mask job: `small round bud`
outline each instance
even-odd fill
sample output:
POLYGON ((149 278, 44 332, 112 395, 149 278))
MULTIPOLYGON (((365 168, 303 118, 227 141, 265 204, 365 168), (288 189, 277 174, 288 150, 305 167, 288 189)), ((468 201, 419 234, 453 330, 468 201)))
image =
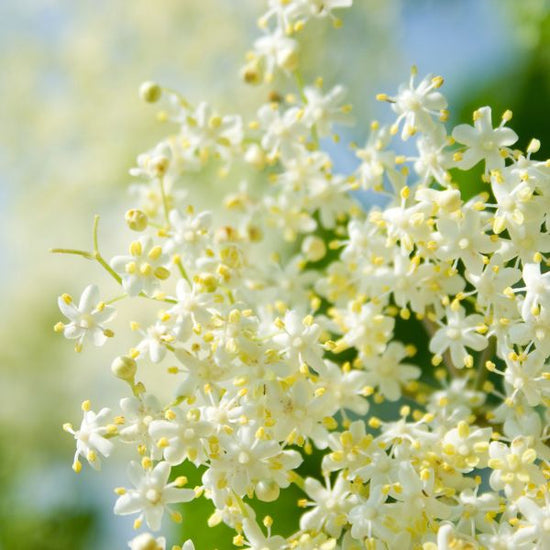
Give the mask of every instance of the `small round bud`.
POLYGON ((253 85, 256 85, 261 83, 263 76, 259 61, 258 59, 254 58, 249 61, 241 70, 241 76, 245 83, 253 85))
POLYGON ((272 502, 276 500, 279 496, 280 490, 278 485, 273 481, 260 481, 256 484, 255 491, 256 495, 258 499, 264 502, 272 502))
POLYGON ((114 375, 119 378, 126 381, 133 381, 137 370, 137 365, 135 360, 130 357, 126 356, 120 356, 115 358, 111 366, 111 369, 114 375))
POLYGON ((162 95, 162 90, 159 85, 154 82, 149 81, 142 83, 139 89, 139 95, 142 100, 149 103, 154 103, 158 101, 162 95))
POLYGON ((303 253, 306 257, 308 261, 315 262, 319 261, 325 256, 326 252, 326 246, 324 242, 321 238, 314 236, 309 236, 304 239, 301 249, 303 253))
POLYGON ((135 209, 131 209, 126 212, 125 216, 125 220, 128 226, 131 230, 139 232, 143 231, 147 228, 148 224, 148 218, 146 214, 140 210, 135 209))
POLYGON ((261 170, 265 167, 266 163, 266 156, 263 150, 260 146, 256 144, 251 144, 247 149, 244 156, 245 161, 257 169, 261 170))

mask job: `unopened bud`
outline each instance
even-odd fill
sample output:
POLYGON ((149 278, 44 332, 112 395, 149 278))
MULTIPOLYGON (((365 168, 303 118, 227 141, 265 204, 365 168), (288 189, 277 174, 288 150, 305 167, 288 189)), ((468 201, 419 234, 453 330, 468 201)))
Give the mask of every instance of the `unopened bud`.
POLYGON ((135 209, 131 209, 126 212, 125 216, 125 220, 128 226, 131 230, 139 232, 143 231, 147 228, 148 222, 148 218, 146 214, 140 210, 135 209))
POLYGON ((306 257, 308 261, 315 262, 319 261, 325 256, 326 252, 326 246, 324 242, 321 238, 314 236, 309 236, 304 239, 301 249, 303 253, 306 257))
POLYGON ((126 381, 133 381, 137 370, 137 365, 135 360, 128 356, 119 356, 112 361, 111 369, 114 375, 119 378, 126 381))
POLYGON ((158 101, 162 95, 162 90, 159 85, 154 82, 149 81, 142 83, 139 89, 139 95, 142 100, 148 103, 154 103, 158 101))

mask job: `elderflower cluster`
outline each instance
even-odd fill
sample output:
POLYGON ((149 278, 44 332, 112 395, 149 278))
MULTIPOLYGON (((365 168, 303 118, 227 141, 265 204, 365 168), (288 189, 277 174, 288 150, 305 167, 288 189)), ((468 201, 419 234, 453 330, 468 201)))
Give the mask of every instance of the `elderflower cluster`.
MULTIPOLYGON (((147 324, 130 321, 136 344, 113 359, 111 373, 127 385, 116 411, 103 407, 96 414, 86 400, 81 428, 64 425, 77 442, 73 468, 79 473, 85 460, 95 469, 120 446, 129 445, 134 451, 126 482, 115 490, 114 514, 133 516, 135 529, 147 528, 129 543, 131 550, 165 549, 166 539, 156 536, 169 519, 185 522, 178 504, 206 497, 214 507, 208 525, 223 523, 235 530, 234 545, 256 549, 354 549, 547 548, 550 544, 549 450, 546 443, 550 424, 550 280, 549 261, 550 162, 533 159, 541 144, 534 138, 525 151, 511 148, 519 137, 507 125, 513 115, 508 110, 495 125, 490 107, 475 110, 472 123, 450 128, 442 77, 417 78, 416 70, 395 95, 379 94, 378 99, 389 103, 397 118, 388 128, 372 122, 364 147, 355 147, 359 166, 351 173, 337 174, 320 138, 336 135, 335 125, 353 123, 340 84, 326 90, 321 80, 305 86, 299 66, 300 31, 319 17, 329 17, 340 27, 333 10, 351 6, 351 0, 270 0, 260 23, 264 33, 249 55, 242 75, 248 83, 271 82, 276 74, 288 88, 272 93, 253 121, 220 112, 205 102, 196 104, 150 81, 139 90, 145 102, 163 102, 163 117, 172 122, 176 132, 137 158, 132 208, 125 215, 128 227, 141 235, 130 243, 127 251, 107 260, 99 250, 98 217, 93 226, 93 250, 55 249, 96 261, 124 291, 124 299, 154 303, 159 311, 147 324), (291 483, 300 489, 298 531, 286 537, 272 533, 273 517, 257 518, 255 500, 274 502, 291 483), (224 190, 211 196, 211 210, 200 211, 191 203, 193 172, 216 169, 224 190), (461 192, 462 171, 483 167, 477 195, 466 199, 461 192), (383 194, 386 204, 366 211, 357 201, 358 192, 369 189, 383 194), (303 457, 315 452, 323 457, 317 477, 302 476, 303 457), (203 471, 199 486, 189 487, 185 477, 174 473, 183 463, 203 471), (165 383, 166 395, 152 393, 141 378, 153 369, 165 383), (413 140, 416 152, 407 157, 394 152, 391 142, 413 140), (431 365, 415 357, 424 340, 432 356, 431 365), (375 412, 384 400, 396 404, 387 418, 375 412)), ((66 320, 54 328, 76 342, 77 352, 116 337, 109 325, 121 297, 90 284, 77 303, 66 293, 58 301, 66 320)))

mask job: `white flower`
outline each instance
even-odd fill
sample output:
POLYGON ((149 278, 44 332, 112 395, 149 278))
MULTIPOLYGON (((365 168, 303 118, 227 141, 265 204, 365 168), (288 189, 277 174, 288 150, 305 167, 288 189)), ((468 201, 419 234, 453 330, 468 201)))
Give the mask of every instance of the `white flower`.
POLYGON ((365 372, 358 370, 352 370, 348 371, 329 361, 325 361, 319 371, 321 375, 320 379, 322 384, 318 390, 323 392, 320 399, 327 415, 334 415, 338 410, 345 409, 349 410, 359 415, 365 415, 370 405, 364 396, 363 391, 366 385, 369 384, 368 376, 365 372))
POLYGON ((106 425, 111 414, 111 410, 107 408, 103 408, 97 414, 89 409, 89 402, 85 401, 82 406, 83 412, 83 417, 81 425, 79 429, 75 431, 70 424, 64 424, 64 430, 73 435, 76 442, 76 450, 73 463, 73 469, 78 473, 82 467, 77 457, 81 456, 85 458, 94 469, 99 470, 101 465, 99 454, 105 457, 110 455, 114 447, 112 442, 104 436, 113 433, 110 425, 106 425))
POLYGON ((434 125, 433 116, 440 116, 442 111, 446 108, 447 102, 442 94, 435 90, 441 86, 444 81, 439 77, 426 76, 416 87, 414 82, 417 71, 413 69, 408 85, 400 86, 397 96, 393 98, 384 95, 380 98, 392 102, 392 109, 399 115, 395 123, 395 128, 404 120, 401 138, 406 140, 418 131, 430 133, 434 125))
POLYGON ((525 518, 526 522, 521 524, 521 528, 513 538, 519 542, 525 542, 529 541, 535 544, 532 548, 541 550, 550 547, 550 507, 547 502, 541 506, 526 496, 523 496, 518 499, 517 504, 518 508, 525 518))
POLYGON ((478 428, 471 430, 469 425, 464 421, 460 421, 457 427, 445 433, 442 442, 442 449, 449 464, 463 472, 470 472, 476 467, 481 468, 485 467, 487 460, 487 453, 489 446, 489 440, 492 432, 492 428, 478 428))
POLYGON ((212 460, 211 467, 203 479, 206 485, 207 480, 218 478, 226 482, 237 495, 243 497, 246 493, 254 491, 259 483, 274 481, 276 495, 278 495, 278 487, 287 487, 289 484, 287 472, 298 467, 302 461, 300 454, 293 450, 283 451, 277 441, 261 439, 256 435, 257 429, 246 425, 230 435, 222 433, 219 437, 220 447, 223 451, 218 458, 212 460))
POLYGON ((344 346, 357 348, 365 357, 370 357, 376 354, 383 353, 392 335, 395 322, 394 318, 384 315, 381 311, 381 306, 372 302, 361 304, 350 302, 347 311, 343 312, 333 312, 336 316, 335 320, 339 327, 343 335, 340 341, 344 346))
POLYGON ((141 534, 132 539, 128 544, 130 550, 165 550, 166 540, 164 537, 160 537, 156 538, 149 533, 141 533, 141 534))
POLYGON ((172 483, 168 483, 171 468, 167 462, 160 462, 152 470, 144 470, 140 464, 131 461, 128 468, 128 475, 135 489, 123 489, 119 491, 120 496, 114 505, 114 513, 118 515, 125 515, 139 513, 137 525, 141 524, 141 518, 145 517, 146 524, 154 531, 159 531, 165 509, 169 509, 168 505, 173 503, 188 502, 195 498, 195 492, 191 489, 177 488, 181 485, 179 479, 172 483))
POLYGON ((305 491, 313 501, 307 504, 314 507, 302 515, 300 519, 300 528, 304 530, 317 531, 324 531, 331 536, 337 538, 339 537, 346 522, 347 516, 353 506, 357 504, 357 499, 349 492, 349 483, 345 480, 343 476, 339 475, 332 487, 328 478, 326 480, 326 487, 321 484, 317 479, 311 478, 306 478, 304 488, 305 491))
POLYGON ((514 360, 510 357, 505 357, 506 365, 506 369, 504 373, 504 378, 509 395, 509 400, 515 400, 518 393, 522 393, 530 407, 535 407, 543 402, 545 398, 550 395, 550 379, 547 378, 548 365, 546 363, 547 355, 542 353, 538 350, 534 350, 521 360, 514 360))
POLYGON ((221 116, 214 112, 210 106, 205 102, 201 102, 195 110, 195 111, 186 117, 186 122, 182 131, 183 135, 188 141, 192 151, 197 151, 201 159, 204 159, 210 150, 221 158, 227 158, 232 148, 239 146, 243 139, 242 121, 240 116, 234 115, 221 116))
POLYGON ((210 422, 201 420, 200 409, 189 409, 186 414, 180 408, 174 412, 175 417, 172 421, 164 420, 153 420, 148 427, 151 436, 162 450, 166 461, 172 465, 179 465, 187 458, 197 466, 204 462, 206 458, 205 448, 206 438, 215 431, 215 425, 210 422))
POLYGON ((354 538, 358 540, 363 540, 366 536, 370 539, 374 536, 383 538, 388 537, 389 530, 384 527, 384 520, 386 513, 384 504, 387 499, 387 494, 384 494, 381 486, 371 486, 369 497, 359 505, 351 509, 348 514, 348 519, 351 524, 351 533, 354 538))
POLYGON ((445 150, 449 146, 445 128, 442 124, 437 124, 429 134, 425 134, 419 137, 416 143, 419 154, 414 163, 415 172, 420 176, 423 183, 429 183, 433 177, 441 186, 447 186, 450 180, 450 176, 447 169, 451 167, 452 160, 449 152, 445 150))
POLYGON ((301 139, 306 134, 306 129, 302 120, 303 111, 296 107, 292 107, 287 110, 281 115, 277 104, 266 104, 259 109, 258 114, 258 118, 262 127, 265 131, 261 140, 261 145, 271 158, 276 158, 278 154, 283 161, 292 158, 301 147, 301 139))
POLYGON ((290 310, 286 312, 280 324, 280 332, 273 337, 273 341, 277 344, 287 360, 294 364, 299 366, 301 363, 305 363, 314 368, 323 368, 323 363, 322 356, 323 350, 319 341, 321 330, 320 326, 312 322, 310 317, 303 318, 295 311, 290 310))
POLYGON ((363 189, 372 189, 378 191, 383 190, 383 177, 386 170, 393 170, 395 165, 395 152, 387 148, 391 140, 390 128, 386 126, 379 127, 378 123, 371 124, 371 131, 367 141, 364 147, 356 151, 356 155, 361 161, 358 171, 358 178, 363 189))
POLYGON ((171 343, 175 340, 175 336, 170 328, 160 321, 158 321, 153 325, 147 327, 146 331, 141 331, 144 337, 137 345, 136 348, 139 353, 143 355, 148 353, 151 361, 158 364, 165 357, 167 349, 166 345, 171 343))
POLYGON ((109 336, 113 335, 112 331, 106 329, 103 325, 113 319, 116 314, 115 308, 107 305, 99 300, 99 291, 96 285, 88 285, 83 292, 80 298, 78 308, 75 304, 70 296, 65 294, 58 298, 58 305, 61 311, 71 322, 65 325, 61 324, 56 325, 55 330, 62 330, 65 337, 69 339, 77 339, 75 350, 81 351, 85 342, 90 341, 96 346, 102 346, 109 336))
POLYGON ((438 330, 431 339, 429 346, 430 351, 438 356, 442 356, 445 351, 449 348, 451 359, 455 367, 460 368, 464 367, 471 357, 466 350, 466 346, 480 352, 488 345, 488 341, 486 337, 476 332, 477 328, 483 325, 483 317, 477 314, 466 316, 464 308, 460 307, 454 309, 448 306, 446 309, 447 324, 438 330))
POLYGON ((163 413, 161 404, 156 396, 150 393, 146 393, 136 397, 128 397, 120 399, 120 407, 124 415, 125 422, 124 426, 119 429, 120 439, 125 442, 143 444, 150 446, 151 442, 148 431, 150 423, 154 420, 162 417, 163 413))
POLYGON ((474 126, 463 124, 456 127, 452 133, 453 138, 468 147, 457 162, 457 166, 464 170, 470 169, 481 160, 485 160, 485 170, 503 169, 505 165, 505 159, 502 155, 503 148, 514 144, 518 138, 517 134, 509 128, 505 128, 506 117, 503 117, 501 124, 493 130, 490 107, 483 107, 474 112, 474 126))
POLYGON ((259 57, 265 59, 265 71, 268 79, 272 78, 276 66, 286 71, 291 71, 296 67, 297 61, 297 49, 298 45, 295 40, 286 36, 279 28, 274 32, 263 36, 255 41, 254 48, 259 57))
POLYGON ((267 536, 264 535, 255 521, 249 518, 245 518, 242 525, 244 534, 245 534, 247 543, 251 550, 283 550, 288 547, 286 540, 280 535, 271 536, 269 528, 267 536))
POLYGON ((467 271, 465 274, 466 279, 473 285, 477 292, 476 298, 479 305, 488 308, 494 308, 496 312, 505 311, 506 307, 510 305, 510 300, 508 296, 504 294, 505 289, 512 286, 521 279, 521 272, 517 269, 513 267, 504 267, 502 257, 498 254, 494 254, 482 272, 478 274, 467 271))
POLYGON ((177 253, 182 255, 186 267, 190 266, 194 268, 198 260, 204 252, 208 245, 211 239, 212 213, 209 211, 203 211, 195 214, 193 208, 189 207, 183 213, 176 209, 172 210, 169 215, 169 219, 171 226, 170 236, 165 247, 170 253, 177 253))
POLYGON ((308 86, 304 90, 304 94, 307 100, 305 107, 304 122, 310 126, 314 125, 320 138, 330 135, 333 124, 350 124, 351 120, 349 115, 346 111, 346 107, 342 106, 342 102, 345 97, 347 92, 343 86, 336 86, 324 96, 317 87, 308 86))
POLYGON ((493 471, 490 477, 490 485, 493 490, 504 490, 505 495, 509 498, 517 498, 523 494, 531 484, 535 488, 545 482, 544 476, 535 462, 537 458, 537 453, 530 445, 529 438, 516 437, 509 446, 501 442, 494 441, 489 444, 489 457, 488 465, 493 471))
POLYGON ((209 308, 213 308, 215 299, 211 293, 201 292, 200 287, 194 282, 190 284, 183 278, 178 281, 176 288, 176 297, 178 303, 167 311, 168 315, 176 317, 174 331, 178 337, 184 340, 190 336, 193 327, 199 325, 206 325, 213 316, 209 308))
POLYGON ((480 273, 484 265, 483 254, 496 251, 498 245, 484 230, 483 224, 484 220, 480 213, 468 208, 463 211, 459 220, 440 217, 437 222, 438 233, 434 235, 438 246, 435 253, 439 259, 451 261, 452 260, 461 259, 468 271, 475 273, 480 273))
POLYGON ((293 17, 323 17, 332 16, 331 12, 335 9, 351 7, 353 0, 295 0, 290 3, 289 11, 293 17))
POLYGON ((153 240, 149 237, 142 237, 136 241, 133 241, 130 246, 130 255, 120 256, 115 256, 111 261, 111 267, 117 272, 121 274, 122 284, 126 292, 131 296, 135 296, 143 291, 150 296, 158 286, 160 281, 168 278, 171 274, 166 267, 169 258, 164 254, 161 246, 153 244, 153 240))
POLYGON ((408 364, 402 364, 401 361, 408 355, 405 347, 400 342, 391 342, 381 355, 367 358, 364 361, 365 371, 366 375, 365 380, 366 384, 378 388, 379 392, 386 398, 391 401, 395 401, 401 397, 401 386, 405 385, 411 380, 418 378, 421 372, 418 367, 408 364))
POLYGON ((541 275, 540 264, 528 263, 523 266, 523 279, 525 283, 526 294, 522 304, 521 312, 523 319, 528 319, 532 316, 538 316, 539 308, 550 309, 550 271, 541 275))
POLYGON ((166 142, 162 141, 154 149, 149 152, 142 154, 137 157, 137 161, 138 167, 130 169, 130 175, 137 177, 145 177, 149 179, 153 179, 164 176, 170 165, 172 155, 170 145, 166 142))

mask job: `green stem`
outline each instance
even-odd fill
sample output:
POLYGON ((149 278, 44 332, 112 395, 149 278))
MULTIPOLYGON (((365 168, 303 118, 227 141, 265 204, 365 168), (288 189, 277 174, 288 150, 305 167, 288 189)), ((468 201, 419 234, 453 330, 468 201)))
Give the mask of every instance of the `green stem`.
POLYGON ((94 251, 93 256, 104 269, 116 280, 119 285, 122 285, 122 280, 120 276, 112 269, 102 256, 99 251, 98 238, 98 229, 100 217, 99 215, 94 216, 93 229, 93 245, 94 251))
POLYGON ((180 257, 177 257, 174 262, 178 268, 179 271, 182 276, 189 284, 191 287, 191 281, 183 265, 180 257))
POLYGON ((167 227, 171 226, 170 225, 169 216, 169 210, 168 205, 167 198, 164 186, 164 177, 160 175, 159 180, 160 190, 162 198, 164 213, 164 215, 167 227))
POLYGON ((94 260, 95 258, 93 254, 89 252, 80 250, 73 249, 57 248, 53 248, 49 250, 52 253, 68 254, 79 255, 84 257, 87 259, 94 260))

